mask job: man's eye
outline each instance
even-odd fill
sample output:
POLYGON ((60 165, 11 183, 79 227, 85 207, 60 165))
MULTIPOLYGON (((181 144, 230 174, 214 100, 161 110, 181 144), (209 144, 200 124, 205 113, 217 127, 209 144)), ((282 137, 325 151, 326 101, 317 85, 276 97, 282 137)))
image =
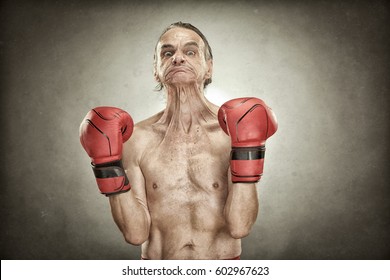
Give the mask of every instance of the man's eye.
POLYGON ((174 54, 170 51, 167 51, 163 53, 163 56, 166 57, 170 57, 174 54))
POLYGON ((187 55, 190 56, 196 55, 195 54, 195 52, 193 51, 187 51, 187 55))

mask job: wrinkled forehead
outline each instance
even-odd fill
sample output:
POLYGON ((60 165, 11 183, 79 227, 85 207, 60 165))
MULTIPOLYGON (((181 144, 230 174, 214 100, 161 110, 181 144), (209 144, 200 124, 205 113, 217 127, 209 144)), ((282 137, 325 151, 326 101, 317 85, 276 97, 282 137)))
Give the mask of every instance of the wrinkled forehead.
POLYGON ((176 27, 169 30, 161 36, 161 37, 157 45, 157 49, 160 49, 162 45, 172 45, 174 46, 187 43, 190 42, 196 42, 199 46, 200 48, 204 50, 205 45, 201 37, 195 32, 189 29, 178 27, 176 27))

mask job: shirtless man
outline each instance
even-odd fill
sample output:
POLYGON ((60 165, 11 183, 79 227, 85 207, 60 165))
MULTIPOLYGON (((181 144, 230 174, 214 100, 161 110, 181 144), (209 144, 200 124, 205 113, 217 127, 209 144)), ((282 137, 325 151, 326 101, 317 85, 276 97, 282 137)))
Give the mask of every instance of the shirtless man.
POLYGON ((166 108, 161 112, 135 125, 134 131, 130 115, 120 109, 108 107, 99 107, 88 113, 80 128, 82 144, 92 159, 92 164, 100 191, 109 196, 113 217, 127 242, 134 245, 142 245, 142 259, 236 259, 241 255, 241 239, 249 234, 258 214, 258 200, 256 184, 262 173, 265 140, 276 131, 276 121, 271 111, 257 99, 241 99, 233 101, 220 109, 205 98, 204 89, 211 80, 213 65, 211 49, 202 33, 192 25, 179 22, 172 25, 165 30, 157 43, 155 57, 155 77, 167 94, 166 108), (237 143, 238 136, 232 131, 239 118, 258 107, 262 109, 253 124, 243 124, 251 131, 261 125, 264 133, 255 140, 246 131, 245 141, 237 143), (246 103, 250 105, 242 112, 236 113, 234 107, 246 103), (107 146, 107 138, 110 143, 109 155, 100 147, 107 146))

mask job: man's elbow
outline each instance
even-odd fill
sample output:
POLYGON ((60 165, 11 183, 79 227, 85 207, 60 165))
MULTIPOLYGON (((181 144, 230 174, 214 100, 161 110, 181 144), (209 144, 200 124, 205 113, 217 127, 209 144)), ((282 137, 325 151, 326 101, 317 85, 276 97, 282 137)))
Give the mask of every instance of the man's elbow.
POLYGON ((124 238, 126 242, 132 245, 137 246, 142 245, 148 239, 148 235, 146 234, 136 234, 124 233, 124 238))
POLYGON ((248 226, 242 225, 240 226, 230 226, 229 229, 230 236, 234 238, 235 239, 241 239, 249 235, 251 231, 251 226, 248 226))

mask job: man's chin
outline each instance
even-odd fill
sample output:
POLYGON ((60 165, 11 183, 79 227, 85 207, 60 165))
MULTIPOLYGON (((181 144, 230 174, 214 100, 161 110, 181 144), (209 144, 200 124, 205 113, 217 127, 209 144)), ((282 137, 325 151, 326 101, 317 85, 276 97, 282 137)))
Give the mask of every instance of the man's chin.
POLYGON ((197 81, 185 79, 176 79, 171 81, 170 82, 166 84, 171 87, 182 88, 187 88, 185 87, 191 88, 198 87, 197 81))

